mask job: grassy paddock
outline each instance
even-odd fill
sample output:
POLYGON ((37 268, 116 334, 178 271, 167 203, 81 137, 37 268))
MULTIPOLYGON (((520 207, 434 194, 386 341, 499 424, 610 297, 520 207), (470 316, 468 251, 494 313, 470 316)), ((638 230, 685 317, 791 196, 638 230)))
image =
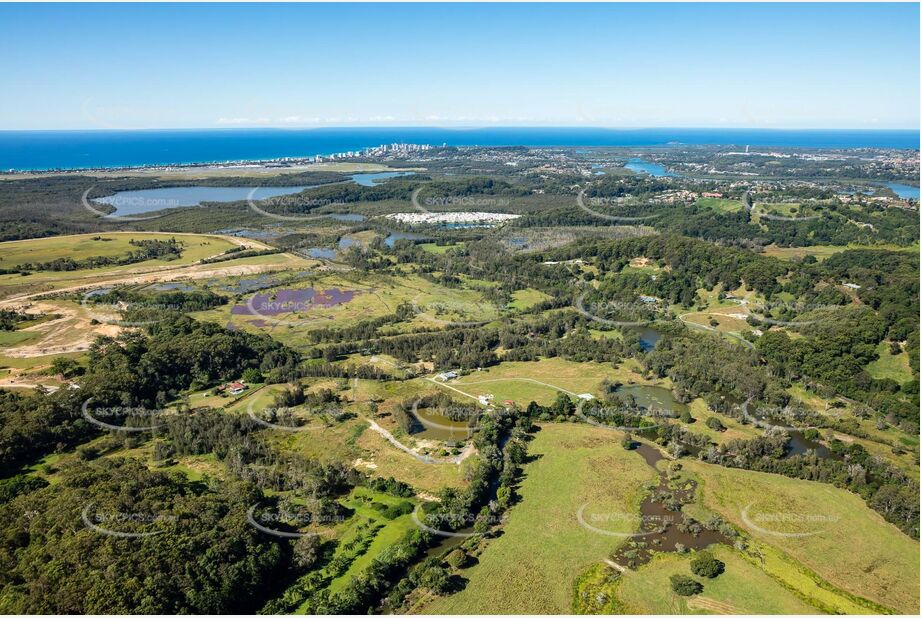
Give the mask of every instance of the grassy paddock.
POLYGON ((636 571, 626 571, 616 589, 616 594, 624 613, 649 614, 814 614, 818 610, 809 605, 757 567, 744 559, 735 551, 723 546, 715 546, 711 552, 726 565, 724 573, 713 579, 700 578, 692 575, 689 567, 693 554, 660 554, 651 562, 636 571), (669 577, 675 574, 692 576, 703 584, 704 590, 699 596, 683 597, 672 592, 669 577))
MULTIPOLYGON (((445 614, 486 614, 509 613, 557 614, 570 612, 574 582, 581 573, 604 560, 621 542, 621 538, 598 534, 581 526, 575 516, 581 506, 588 503, 595 512, 635 513, 645 484, 655 477, 638 453, 625 451, 619 443, 622 434, 585 425, 544 424, 529 446, 529 455, 535 458, 524 467, 524 479, 520 488, 521 502, 513 506, 498 538, 488 541, 477 558, 478 563, 462 571, 461 575, 469 580, 464 590, 450 596, 436 599, 423 608, 424 613, 445 614)), ((621 532, 632 530, 634 521, 617 521, 608 528, 621 532)))
MULTIPOLYGON (((222 252, 237 245, 225 237, 208 235, 137 232, 107 232, 95 234, 86 234, 5 242, 0 243, 0 265, 7 268, 26 262, 45 262, 68 257, 78 261, 96 256, 111 257, 123 256, 138 249, 130 244, 130 240, 167 240, 173 237, 183 243, 183 254, 181 258, 172 261, 154 260, 149 261, 175 264, 190 263, 222 252)), ((73 275, 73 271, 65 274, 73 275)))
POLYGON ((871 376, 878 379, 891 379, 901 384, 910 381, 913 377, 910 365, 908 359, 908 354, 904 351, 896 355, 891 355, 888 342, 883 341, 878 344, 877 351, 878 359, 868 364, 867 369, 871 376))
POLYGON ((773 257, 784 260, 800 259, 807 255, 814 255, 818 261, 822 261, 832 255, 846 250, 867 249, 886 249, 894 251, 901 251, 918 253, 918 245, 906 247, 894 245, 881 245, 873 246, 853 245, 843 246, 821 245, 816 245, 805 247, 779 247, 775 245, 770 245, 764 248, 764 254, 773 257))
MULTIPOLYGON (((848 594, 863 598, 903 613, 913 613, 919 606, 919 579, 918 542, 911 539, 866 506, 858 496, 832 486, 770 474, 722 467, 688 460, 684 468, 700 480, 704 505, 723 516, 758 542, 785 554, 846 594, 832 595, 821 603, 849 613, 856 605, 846 601, 848 594), (783 536, 779 534, 797 534, 809 536, 783 536)), ((807 576, 794 577, 789 566, 776 568, 777 576, 790 578, 792 585, 801 587, 803 595, 820 594, 822 586, 807 576)))
POLYGON ((715 198, 699 198, 696 202, 697 206, 714 210, 721 213, 727 213, 742 211, 743 206, 742 202, 738 200, 715 198))
POLYGON ((509 399, 525 407, 532 400, 544 405, 552 403, 560 389, 576 394, 587 393, 599 395, 601 382, 606 378, 627 383, 643 383, 648 382, 638 373, 638 366, 633 362, 626 362, 616 368, 605 364, 588 362, 578 363, 559 358, 550 358, 537 361, 519 362, 507 362, 462 377, 451 384, 454 388, 473 396, 492 394, 499 404, 509 399))

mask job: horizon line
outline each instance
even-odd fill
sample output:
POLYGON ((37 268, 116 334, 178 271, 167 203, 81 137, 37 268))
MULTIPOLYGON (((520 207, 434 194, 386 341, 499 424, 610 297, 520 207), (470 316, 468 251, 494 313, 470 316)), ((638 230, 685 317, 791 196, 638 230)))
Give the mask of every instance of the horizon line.
POLYGON ((491 125, 366 125, 355 125, 291 126, 267 125, 237 126, 185 127, 104 128, 36 128, 16 129, 0 128, 0 133, 51 132, 144 132, 167 131, 230 131, 263 130, 296 131, 337 129, 380 129, 385 130, 406 129, 469 130, 494 129, 584 129, 620 131, 667 130, 710 130, 785 131, 878 131, 921 132, 921 126, 914 127, 786 127, 728 126, 670 126, 664 125, 632 126, 580 125, 495 124, 491 125))

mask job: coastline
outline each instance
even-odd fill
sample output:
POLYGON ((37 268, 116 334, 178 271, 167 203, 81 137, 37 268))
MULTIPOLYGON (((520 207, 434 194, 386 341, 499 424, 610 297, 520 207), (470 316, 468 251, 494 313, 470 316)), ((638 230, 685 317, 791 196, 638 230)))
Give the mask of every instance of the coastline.
POLYGON ((360 127, 354 128, 281 129, 207 129, 112 131, 0 131, 0 179, 15 174, 111 173, 206 168, 250 168, 278 166, 283 169, 344 153, 355 154, 374 148, 379 144, 425 144, 454 147, 601 148, 665 148, 673 146, 744 146, 798 149, 820 149, 919 150, 919 131, 891 129, 729 129, 653 128, 619 129, 582 127, 496 127, 490 128, 360 127))

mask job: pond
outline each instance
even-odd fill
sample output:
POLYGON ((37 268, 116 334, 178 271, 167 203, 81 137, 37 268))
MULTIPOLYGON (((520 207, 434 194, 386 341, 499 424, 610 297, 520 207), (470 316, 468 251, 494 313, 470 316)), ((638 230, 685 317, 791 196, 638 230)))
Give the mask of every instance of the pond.
POLYGON ((231 315, 244 315, 269 316, 306 311, 316 307, 326 308, 350 302, 357 293, 351 290, 341 290, 333 288, 325 290, 310 288, 302 289, 282 289, 264 293, 257 293, 248 302, 235 305, 231 310, 231 315))
POLYGON ((346 250, 353 246, 361 246, 361 242, 359 240, 345 236, 344 236, 339 239, 338 244, 339 250, 346 250))
POLYGON ((397 240, 422 240, 428 238, 422 234, 410 232, 393 231, 389 233, 384 242, 387 247, 392 248, 394 244, 397 240))
POLYGON ((674 417, 689 409, 687 405, 679 402, 670 389, 661 386, 641 385, 623 385, 615 391, 617 395, 634 402, 638 408, 651 411, 670 411, 674 417))
POLYGON ((267 230, 262 230, 240 229, 228 228, 230 229, 219 230, 214 233, 218 234, 264 241, 269 241, 280 235, 279 233, 267 230))
POLYGON ((418 408, 412 412, 422 430, 412 432, 413 437, 436 440, 447 442, 459 442, 470 438, 474 431, 468 419, 454 420, 432 408, 418 408))
POLYGON ((641 173, 656 177, 679 177, 680 175, 669 171, 663 166, 658 164, 649 162, 639 158, 631 158, 624 167, 637 173, 641 173))
MULTIPOLYGON (((672 487, 665 472, 659 472, 658 484, 644 499, 640 507, 640 525, 635 535, 620 547, 612 556, 612 560, 619 565, 633 569, 649 562, 653 557, 655 552, 675 552, 681 544, 686 550, 702 550, 715 543, 721 543, 732 546, 732 541, 720 532, 701 527, 691 530, 684 526, 689 520, 680 509, 674 509, 667 507, 665 497, 671 497, 670 502, 688 504, 694 502, 696 490, 696 482, 684 479, 679 486, 672 487)), ((665 458, 659 450, 646 444, 639 444, 636 450, 652 468, 657 470, 656 463, 665 458)))
POLYGON ((810 450, 815 452, 816 456, 823 459, 834 458, 832 452, 825 446, 817 441, 806 438, 803 431, 790 429, 788 432, 791 438, 788 444, 788 450, 785 457, 789 457, 797 455, 805 455, 810 450))
POLYGON ((234 282, 222 283, 217 279, 210 279, 206 282, 208 286, 213 286, 225 291, 235 294, 243 294, 255 291, 259 289, 276 285, 279 282, 268 274, 263 274, 252 278, 242 278, 234 282))
POLYGON ((817 457, 823 459, 840 459, 839 455, 834 454, 830 449, 820 442, 806 437, 804 430, 799 429, 789 426, 786 420, 769 414, 762 414, 755 410, 754 414, 755 424, 761 428, 778 427, 783 428, 790 437, 784 457, 789 457, 806 454, 810 451, 814 452, 817 457))
POLYGON ((629 326, 624 328, 625 331, 634 332, 639 336, 640 346, 643 352, 647 352, 655 348, 656 345, 662 337, 662 333, 656 329, 646 326, 629 326))
POLYGON ((334 259, 336 255, 337 251, 335 249, 329 248, 312 247, 305 250, 310 257, 318 259, 334 259))

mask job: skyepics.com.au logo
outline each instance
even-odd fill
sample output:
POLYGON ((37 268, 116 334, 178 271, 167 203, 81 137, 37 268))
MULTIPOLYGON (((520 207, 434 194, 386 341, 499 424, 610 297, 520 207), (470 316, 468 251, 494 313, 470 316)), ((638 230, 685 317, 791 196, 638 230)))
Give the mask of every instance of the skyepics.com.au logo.
POLYGON ((421 294, 411 300, 413 314, 417 317, 444 327, 473 327, 480 326, 490 323, 490 319, 475 320, 461 319, 472 316, 481 316, 486 313, 492 312, 493 308, 484 302, 460 300, 423 300, 421 294))
POLYGON ((469 538, 483 535, 487 533, 491 527, 503 524, 507 518, 506 514, 490 511, 484 514, 474 514, 466 512, 437 510, 426 514, 421 504, 412 513, 411 518, 413 522, 418 528, 436 536, 460 538, 469 538))
POLYGON ((291 222, 299 222, 326 219, 330 218, 330 213, 322 214, 312 214, 313 210, 324 207, 343 206, 344 202, 326 198, 315 198, 294 194, 275 195, 260 197, 260 191, 265 192, 272 189, 261 187, 254 187, 248 194, 246 199, 248 207, 254 212, 260 215, 280 221, 291 222))
POLYGON ((284 539, 295 539, 307 536, 318 536, 330 534, 334 531, 329 528, 345 522, 349 518, 339 512, 330 510, 317 503, 313 505, 300 506, 293 508, 284 506, 264 507, 257 503, 250 506, 246 515, 247 523, 262 533, 284 539), (328 528, 322 530, 304 531, 300 529, 312 526, 328 528))
POLYGON ((600 428, 622 432, 633 432, 640 433, 655 430, 677 416, 671 409, 652 406, 648 407, 642 407, 626 401, 607 403, 591 400, 580 399, 575 410, 575 416, 583 422, 600 428))
POLYGON ((751 502, 741 510, 740 516, 743 523, 748 529, 754 532, 775 537, 798 538, 808 537, 831 532, 834 526, 841 520, 838 514, 785 510, 777 510, 776 507, 756 505, 756 502, 751 502))
POLYGON ((641 296, 635 301, 623 301, 615 299, 596 299, 590 297, 592 290, 587 290, 574 297, 573 307, 584 317, 605 325, 618 327, 647 325, 667 313, 668 303, 655 297, 641 296))
POLYGON ((802 327, 835 320, 835 312, 841 309, 840 305, 778 300, 771 300, 751 305, 750 312, 752 317, 762 323, 779 326, 802 327))
POLYGON ((576 519, 580 526, 596 534, 619 538, 638 538, 659 533, 663 529, 677 522, 675 517, 667 514, 657 515, 646 515, 635 513, 628 513, 596 508, 589 501, 580 506, 575 515, 576 519))
POLYGON ((90 291, 84 294, 80 304, 86 311, 88 316, 100 323, 114 326, 139 328, 151 325, 166 319, 165 312, 182 312, 183 306, 179 304, 165 303, 142 299, 120 298, 108 289, 90 291), (127 314, 141 317, 144 319, 127 320, 120 317, 127 314))
POLYGON ((121 195, 117 194, 93 199, 89 199, 90 194, 97 185, 94 185, 84 191, 81 198, 81 202, 85 209, 97 216, 104 219, 116 222, 138 222, 158 218, 163 214, 145 215, 118 215, 119 210, 126 212, 146 213, 183 206, 177 199, 168 198, 132 195, 121 195), (109 213, 99 209, 104 205, 115 208, 114 212, 109 213))
POLYGON ((152 431, 162 426, 156 422, 169 412, 165 409, 151 409, 140 406, 93 406, 93 397, 85 401, 81 407, 83 418, 92 424, 104 429, 111 431, 134 433, 139 432, 152 431))
POLYGON ((790 431, 798 429, 784 421, 792 410, 789 406, 782 406, 754 405, 754 398, 750 398, 741 404, 740 408, 743 419, 750 424, 764 429, 790 431))
MULTIPOLYGON (((419 397, 413 401, 411 408, 413 418, 426 428, 457 435, 458 439, 465 439, 480 429, 484 416, 488 415, 492 420, 512 415, 512 410, 505 408, 498 408, 485 412, 483 408, 474 403, 470 405, 451 405, 430 407, 425 398, 419 397)), ((485 396, 479 403, 489 405, 490 401, 485 396)))
POLYGON ((429 208, 437 209, 454 208, 501 208, 508 207, 512 202, 507 198, 481 195, 471 196, 420 196, 427 185, 421 185, 412 192, 410 200, 414 209, 423 214, 429 215, 446 214, 433 212, 429 208))
MULTIPOLYGON (((263 427, 290 432, 297 432, 322 429, 322 425, 306 425, 306 419, 293 408, 285 406, 272 406, 256 409, 255 400, 251 399, 247 406, 247 414, 254 421, 263 427)), ((330 403, 314 407, 310 410, 310 416, 317 417, 331 416, 333 418, 338 418, 345 412, 340 406, 330 403)))
POLYGON ((103 509, 98 509, 91 503, 85 506, 81 513, 81 518, 85 526, 89 529, 100 534, 120 538, 141 538, 155 536, 167 532, 171 526, 177 522, 179 518, 175 515, 151 513, 152 512, 103 509))
POLYGON ((594 217, 616 223, 638 223, 658 218, 659 214, 654 214, 639 216, 634 215, 628 212, 636 206, 628 200, 620 197, 586 197, 586 191, 591 187, 585 187, 578 192, 576 200, 577 205, 580 209, 594 217))

